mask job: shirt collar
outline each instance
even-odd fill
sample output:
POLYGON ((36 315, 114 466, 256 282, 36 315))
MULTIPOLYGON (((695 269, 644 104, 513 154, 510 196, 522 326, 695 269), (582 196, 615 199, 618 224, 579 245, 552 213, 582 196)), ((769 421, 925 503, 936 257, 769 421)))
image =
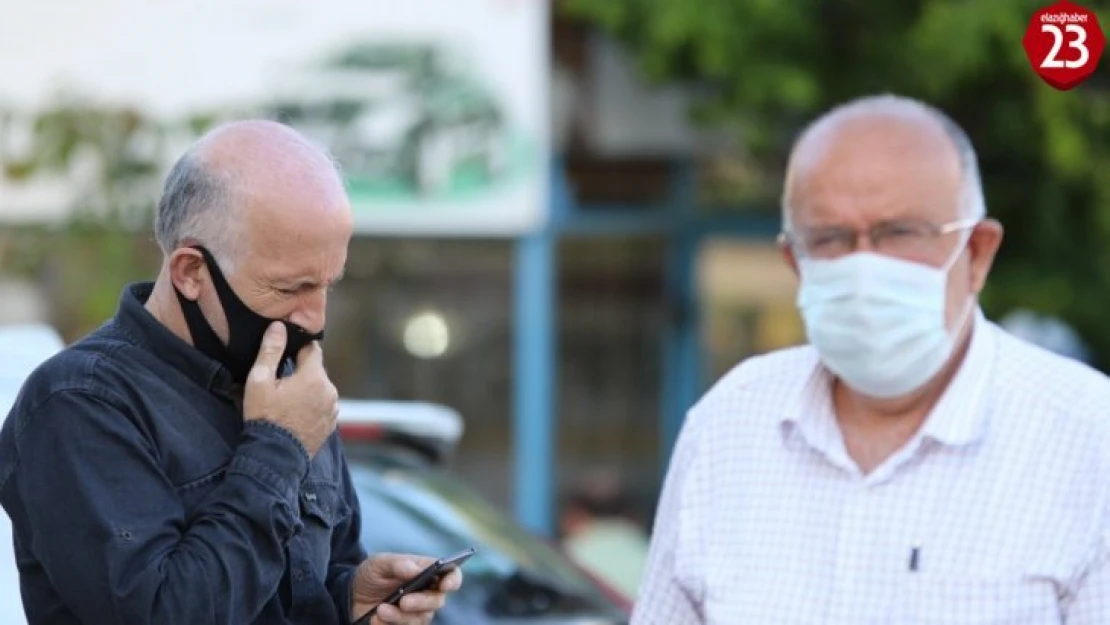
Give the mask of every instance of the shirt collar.
MULTIPOLYGON (((985 434, 988 416, 986 408, 985 392, 993 366, 997 330, 977 307, 972 317, 972 327, 970 344, 957 372, 921 427, 919 435, 950 446, 961 446, 976 442, 985 434)), ((813 367, 800 392, 787 404, 780 421, 784 434, 794 428, 805 437, 809 444, 835 456, 846 455, 837 423, 831 393, 833 376, 820 362, 819 357, 815 357, 813 367)))
POLYGON ((997 339, 995 326, 986 319, 981 310, 977 309, 974 315, 970 344, 962 362, 953 379, 923 424, 921 432, 923 436, 951 446, 960 446, 975 443, 985 434, 988 416, 986 408, 986 390, 992 370, 997 339))
POLYGON ((210 358, 173 333, 144 307, 153 290, 153 282, 140 282, 128 285, 123 291, 113 324, 129 341, 138 347, 150 352, 158 358, 176 368, 199 385, 209 390, 228 391, 232 388, 230 374, 222 364, 210 358))
POLYGON ((835 416, 831 392, 834 377, 820 362, 819 356, 814 349, 814 363, 801 391, 791 401, 781 420, 782 432, 786 435, 793 431, 806 440, 809 445, 823 452, 830 457, 847 457, 835 416))

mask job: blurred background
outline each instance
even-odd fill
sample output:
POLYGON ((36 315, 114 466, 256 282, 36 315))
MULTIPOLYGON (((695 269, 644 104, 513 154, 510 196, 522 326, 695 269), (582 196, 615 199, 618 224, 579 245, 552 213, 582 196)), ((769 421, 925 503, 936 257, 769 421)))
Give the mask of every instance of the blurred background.
MULTIPOLYGON (((883 91, 922 98, 950 113, 970 134, 980 158, 990 214, 1003 221, 1007 236, 982 301, 988 316, 1031 339, 1105 370, 1110 358, 1110 74, 1106 60, 1084 85, 1063 93, 1044 84, 1031 68, 1020 41, 1039 3, 1017 0, 867 2, 860 0, 492 0, 149 2, 134 0, 1 2, 0 7, 0 322, 45 321, 73 341, 112 315, 123 285, 155 275, 160 258, 149 229, 163 174, 192 139, 221 120, 261 116, 286 121, 328 144, 344 166, 359 226, 346 277, 332 296, 325 350, 329 370, 346 398, 434 401, 459 411, 466 430, 450 460, 451 471, 536 534, 569 538, 590 515, 620 517, 648 531, 669 450, 686 409, 721 374, 748 356, 806 340, 793 304, 795 282, 774 245, 784 160, 795 133, 813 116, 851 97, 883 91), (585 485, 609 485, 608 506, 585 485)), ((1104 26, 1110 23, 1109 5, 1091 1, 1104 26)))

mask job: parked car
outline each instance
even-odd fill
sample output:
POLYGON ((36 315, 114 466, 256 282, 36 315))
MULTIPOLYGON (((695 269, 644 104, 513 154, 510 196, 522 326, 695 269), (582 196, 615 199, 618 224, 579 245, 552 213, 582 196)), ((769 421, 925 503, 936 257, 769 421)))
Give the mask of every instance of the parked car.
POLYGON ((439 625, 621 625, 628 622, 630 605, 627 599, 584 572, 550 544, 521 529, 442 466, 462 431, 460 415, 444 407, 419 403, 382 405, 378 402, 345 400, 340 408, 340 427, 363 515, 362 540, 369 552, 400 552, 442 556, 473 546, 478 552, 464 567, 466 583, 433 622, 439 625))
MULTIPOLYGON (((434 620, 439 625, 626 625, 631 607, 627 599, 579 569, 549 543, 524 531, 447 470, 444 465, 463 433, 463 422, 457 412, 440 405, 417 402, 341 400, 340 425, 362 511, 362 541, 369 552, 393 551, 442 556, 465 547, 476 547, 477 553, 464 567, 466 583, 434 620)), ((7 414, 23 382, 33 369, 63 347, 62 338, 47 325, 0 327, 0 412, 0 422, 7 414)), ((0 513, 0 624, 25 625, 12 546, 11 527, 6 514, 0 513)))

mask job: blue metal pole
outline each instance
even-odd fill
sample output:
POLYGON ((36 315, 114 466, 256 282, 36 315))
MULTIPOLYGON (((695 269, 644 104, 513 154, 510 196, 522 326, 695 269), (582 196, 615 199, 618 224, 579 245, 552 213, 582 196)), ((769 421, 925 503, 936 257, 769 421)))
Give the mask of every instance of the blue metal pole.
POLYGON ((565 179, 561 174, 561 163, 557 159, 552 166, 550 216, 546 225, 538 231, 516 240, 514 287, 514 375, 513 438, 514 468, 513 501, 515 516, 524 527, 538 534, 550 537, 554 535, 554 452, 556 445, 555 413, 557 408, 554 390, 557 380, 556 322, 557 292, 555 262, 559 228, 569 197, 565 179))
POLYGON ((665 279, 665 300, 670 312, 663 342, 663 354, 660 432, 660 446, 661 468, 665 471, 688 409, 695 403, 701 390, 701 356, 699 330, 699 310, 695 285, 696 257, 700 237, 696 227, 698 221, 694 205, 694 178, 692 169, 687 165, 677 167, 673 175, 671 195, 671 204, 676 216, 674 229, 669 233, 665 279))
POLYGON ((517 240, 514 298, 515 308, 514 443, 515 462, 514 503, 517 520, 531 531, 548 536, 552 536, 553 512, 553 484, 554 416, 555 352, 554 345, 555 323, 555 305, 554 236, 545 231, 517 240))
POLYGON ((696 401, 701 390, 701 361, 700 338, 698 334, 699 320, 694 274, 696 261, 697 238, 687 231, 675 234, 669 245, 667 263, 667 300, 670 313, 664 338, 662 412, 660 436, 662 468, 666 468, 687 412, 696 401))

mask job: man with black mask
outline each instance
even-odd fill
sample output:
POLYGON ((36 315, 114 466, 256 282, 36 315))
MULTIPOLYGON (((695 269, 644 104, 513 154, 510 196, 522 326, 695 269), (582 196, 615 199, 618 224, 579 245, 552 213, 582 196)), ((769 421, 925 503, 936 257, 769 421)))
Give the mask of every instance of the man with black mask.
MULTIPOLYGON (((368 557, 358 542, 362 519, 335 428, 337 392, 324 369, 319 339, 324 335, 327 289, 341 277, 353 224, 342 181, 328 155, 292 129, 272 122, 248 121, 218 127, 192 147, 169 172, 154 229, 165 258, 156 281, 128 286, 113 319, 39 368, 27 381, 0 433, 0 501, 12 520, 24 608, 30 624, 349 624, 432 561, 426 557, 386 554, 368 557)), ((456 571, 433 590, 404 597, 399 607, 380 605, 373 624, 427 624, 462 580, 456 571)))

